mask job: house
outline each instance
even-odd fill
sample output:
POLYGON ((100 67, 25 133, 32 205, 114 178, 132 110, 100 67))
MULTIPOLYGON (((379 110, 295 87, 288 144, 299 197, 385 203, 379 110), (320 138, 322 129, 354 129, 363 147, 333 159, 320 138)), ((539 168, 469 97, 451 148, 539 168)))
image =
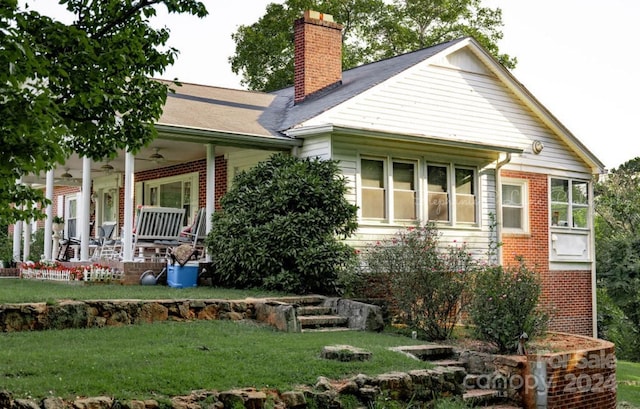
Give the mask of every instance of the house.
MULTIPOLYGON (((160 136, 151 146, 135 155, 125 152, 112 162, 96 163, 76 157, 69 158, 65 167, 50 175, 47 193, 54 201, 50 214, 65 215, 67 236, 88 237, 93 234, 89 223, 116 222, 125 243, 131 239, 121 233, 132 229, 136 205, 156 205, 185 208, 191 218, 199 207, 211 213, 237 173, 281 150, 299 156, 338 160, 349 185, 348 199, 359 206, 357 233, 347 241, 357 247, 424 220, 435 221, 445 241, 466 242, 473 252, 484 255, 491 240, 503 242, 499 256, 502 263, 511 265, 519 255, 542 275, 543 301, 557 310, 550 329, 592 336, 596 332, 593 209, 593 180, 605 171, 604 165, 521 84, 472 38, 463 38, 342 72, 340 57, 341 26, 326 15, 309 11, 295 23, 296 69, 294 86, 271 93, 261 93, 185 84, 169 96, 163 115, 157 125, 160 136), (496 229, 491 229, 494 214, 497 221, 496 229)), ((88 239, 83 239, 76 256, 84 261, 88 256, 88 239)), ((133 252, 125 246, 124 260, 130 260, 133 252)))

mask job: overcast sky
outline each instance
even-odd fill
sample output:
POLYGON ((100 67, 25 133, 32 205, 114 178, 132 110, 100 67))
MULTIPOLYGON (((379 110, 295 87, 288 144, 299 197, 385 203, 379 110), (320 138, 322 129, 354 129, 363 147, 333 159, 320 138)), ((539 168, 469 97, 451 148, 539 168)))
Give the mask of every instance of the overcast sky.
MULTIPOLYGON (((500 45, 501 51, 517 57, 519 63, 512 74, 610 169, 640 155, 640 53, 637 48, 640 37, 640 0, 610 0, 606 2, 593 0, 483 0, 484 6, 499 7, 503 10, 504 37, 500 45)), ((171 45, 180 50, 177 63, 159 77, 171 79, 175 77, 183 81, 232 88, 241 88, 240 79, 231 72, 228 57, 234 53, 234 44, 230 36, 239 26, 253 23, 262 15, 269 0, 212 1, 204 0, 211 14, 204 19, 188 16, 173 15, 169 18, 160 17, 160 21, 171 29, 171 45)))

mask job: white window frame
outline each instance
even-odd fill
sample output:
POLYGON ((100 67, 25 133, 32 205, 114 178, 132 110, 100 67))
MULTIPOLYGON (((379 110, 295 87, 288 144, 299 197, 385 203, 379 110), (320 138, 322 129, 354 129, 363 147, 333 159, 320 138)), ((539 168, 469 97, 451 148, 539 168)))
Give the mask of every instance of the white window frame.
POLYGON ((591 208, 593 201, 591 190, 591 182, 586 180, 577 179, 562 177, 552 177, 549 178, 549 223, 552 228, 557 229, 588 231, 591 227, 591 208), (566 201, 554 200, 559 198, 554 198, 552 190, 552 184, 553 180, 568 181, 567 191, 568 189, 566 201), (573 196, 573 184, 575 183, 585 184, 587 189, 587 203, 585 204, 574 203, 573 196), (586 226, 580 227, 574 226, 573 215, 575 208, 583 208, 587 210, 586 222, 586 226), (553 210, 553 204, 558 204, 567 205, 567 220, 562 222, 558 220, 558 224, 554 219, 553 210))
POLYGON ((424 211, 425 219, 432 221, 439 225, 462 226, 479 226, 480 214, 480 186, 479 173, 477 167, 453 163, 446 164, 434 162, 427 162, 426 167, 426 172, 425 181, 427 201, 427 206, 424 211), (444 167, 447 171, 447 176, 448 220, 430 220, 428 208, 429 198, 430 193, 428 187, 428 168, 431 167, 444 167), (457 170, 470 170, 473 174, 473 180, 474 218, 474 222, 459 221, 457 213, 457 205, 456 172, 457 170))
POLYGON ((509 178, 502 178, 500 187, 501 191, 501 197, 502 227, 504 233, 511 233, 528 234, 530 231, 529 216, 530 212, 529 205, 529 183, 527 179, 509 178), (508 227, 504 225, 504 208, 518 208, 518 206, 508 203, 509 199, 504 197, 503 192, 503 186, 506 185, 520 187, 521 203, 519 207, 522 210, 521 215, 522 218, 521 223, 521 228, 508 227))
POLYGON ((387 158, 378 156, 361 156, 358 161, 358 177, 359 193, 358 197, 359 215, 361 220, 365 220, 369 222, 388 222, 390 213, 389 204, 389 184, 391 180, 388 169, 388 163, 387 158), (375 189, 382 189, 384 193, 384 200, 383 204, 384 208, 384 213, 382 218, 372 217, 367 217, 362 214, 363 207, 364 191, 368 189, 373 189, 375 188, 364 187, 362 177, 362 161, 365 160, 382 162, 383 166, 383 181, 384 187, 375 189))
POLYGON ((138 182, 135 183, 136 191, 136 205, 147 205, 149 200, 148 196, 151 189, 160 187, 160 185, 178 182, 191 182, 191 190, 192 192, 189 204, 190 208, 190 212, 185 214, 184 224, 189 225, 197 212, 199 200, 199 172, 192 172, 184 174, 138 182))

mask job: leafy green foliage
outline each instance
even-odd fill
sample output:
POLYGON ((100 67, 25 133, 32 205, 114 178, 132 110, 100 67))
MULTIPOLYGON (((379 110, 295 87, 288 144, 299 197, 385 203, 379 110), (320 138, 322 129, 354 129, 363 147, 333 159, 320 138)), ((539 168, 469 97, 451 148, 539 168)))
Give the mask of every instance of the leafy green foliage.
POLYGON ((480 339, 491 342, 496 345, 500 352, 513 352, 517 349, 518 339, 525 332, 530 338, 543 333, 548 322, 548 314, 538 308, 538 302, 541 291, 541 285, 536 272, 530 269, 521 261, 518 267, 509 268, 498 265, 490 265, 480 270, 476 277, 473 300, 469 310, 469 314, 475 335, 480 339))
POLYGON ((234 180, 233 185, 221 200, 222 210, 213 214, 213 224, 207 242, 216 274, 220 284, 237 288, 256 287, 300 293, 335 293, 338 272, 351 264, 355 256, 353 249, 338 240, 352 234, 356 228, 356 207, 345 200, 346 184, 335 161, 325 161, 317 159, 300 159, 283 154, 276 154, 267 161, 260 163, 247 172, 241 172, 234 180))
POLYGON ((608 294, 615 303, 624 313, 636 332, 640 331, 640 168, 640 158, 635 158, 622 165, 617 169, 612 169, 605 180, 597 184, 595 188, 596 220, 596 252, 598 283, 605 288, 608 294))
POLYGON ((314 0, 287 0, 282 4, 269 4, 263 16, 254 24, 240 27, 232 37, 236 44, 235 55, 229 59, 234 73, 242 75, 242 83, 252 90, 273 91, 293 84, 293 22, 301 16, 304 11, 310 9, 333 15, 335 21, 343 25, 343 68, 348 69, 366 63, 394 56, 465 36, 472 36, 504 65, 509 68, 515 68, 516 59, 500 53, 497 44, 502 37, 502 10, 482 7, 480 0, 399 0, 392 3, 381 0, 354 0, 344 1, 314 0))
POLYGON ((612 342, 616 345, 616 358, 621 359, 640 361, 640 339, 638 336, 638 330, 629 320, 621 309, 617 305, 607 292, 606 288, 597 288, 597 309, 598 331, 598 338, 605 339, 612 342))
POLYGON ((379 242, 365 249, 362 254, 362 271, 360 275, 364 281, 380 288, 388 288, 391 303, 398 313, 396 320, 419 332, 428 339, 445 339, 449 337, 460 316, 461 311, 468 302, 468 292, 478 265, 464 245, 440 247, 438 232, 431 223, 426 226, 399 231, 393 238, 379 242))
POLYGON ((203 3, 193 0, 140 0, 125 2, 118 0, 63 0, 59 1, 74 17, 72 24, 65 24, 25 7, 14 0, 8 0, 0 9, 0 92, 3 98, 0 110, 3 147, 0 165, 0 219, 9 222, 45 217, 39 209, 48 203, 42 191, 15 183, 22 175, 43 173, 62 163, 73 151, 96 160, 111 157, 119 149, 137 150, 155 138, 157 133, 152 123, 161 115, 169 85, 150 79, 155 74, 161 72, 174 61, 177 50, 165 46, 169 36, 167 28, 153 29, 149 22, 156 12, 155 7, 162 4, 171 12, 205 16, 207 12, 203 3))

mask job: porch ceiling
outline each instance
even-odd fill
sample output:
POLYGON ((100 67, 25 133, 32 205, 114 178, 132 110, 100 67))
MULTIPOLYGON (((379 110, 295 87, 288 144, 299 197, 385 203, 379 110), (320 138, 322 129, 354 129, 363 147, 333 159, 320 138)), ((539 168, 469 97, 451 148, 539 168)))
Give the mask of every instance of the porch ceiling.
MULTIPOLYGON (((206 146, 201 143, 192 143, 183 141, 164 139, 156 139, 147 147, 142 148, 137 154, 134 166, 136 172, 157 169, 206 158, 206 146), (157 152, 164 157, 164 160, 153 160, 151 156, 157 152)), ((81 185, 82 169, 82 159, 77 154, 73 154, 64 165, 59 165, 54 171, 55 185, 77 186, 81 185), (62 179, 64 173, 72 174, 72 179, 62 179)), ((124 172, 125 164, 125 156, 124 151, 119 151, 117 157, 107 162, 115 169, 109 173, 124 172)), ((100 168, 108 161, 95 161, 91 163, 92 178, 103 176, 108 173, 100 168)), ((23 182, 37 185, 46 183, 45 173, 40 175, 30 175, 23 178, 23 182)), ((232 147, 216 146, 216 155, 224 154, 237 149, 232 147)))

